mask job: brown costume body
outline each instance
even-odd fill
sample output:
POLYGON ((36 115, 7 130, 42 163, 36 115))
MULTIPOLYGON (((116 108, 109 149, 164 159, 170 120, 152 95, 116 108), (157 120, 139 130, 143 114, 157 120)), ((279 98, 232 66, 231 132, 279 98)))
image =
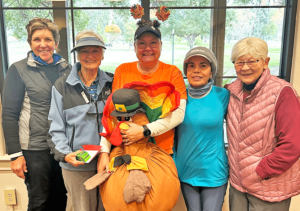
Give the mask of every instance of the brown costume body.
MULTIPOLYGON (((180 185, 175 164, 171 156, 158 146, 152 143, 148 142, 148 138, 146 138, 128 146, 121 145, 113 149, 110 155, 110 160, 114 157, 120 156, 128 154, 131 156, 138 156, 146 159, 149 170, 144 172, 150 180, 152 188, 149 193, 146 194, 144 201, 140 203, 132 202, 128 204, 123 200, 123 192, 125 184, 130 172, 127 169, 126 164, 121 165, 109 178, 106 182, 100 185, 100 191, 102 200, 106 211, 170 211, 175 205, 178 199, 180 190, 180 185)), ((139 125, 146 125, 149 121, 144 113, 138 113, 131 117, 133 122, 139 125)))

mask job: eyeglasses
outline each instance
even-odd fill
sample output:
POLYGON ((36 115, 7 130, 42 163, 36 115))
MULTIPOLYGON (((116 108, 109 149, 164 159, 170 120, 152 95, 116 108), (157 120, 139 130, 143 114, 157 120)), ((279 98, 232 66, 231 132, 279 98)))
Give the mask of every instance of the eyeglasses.
POLYGON ((250 59, 246 62, 238 61, 233 61, 233 65, 234 64, 236 68, 241 69, 246 64, 250 67, 254 67, 258 64, 259 60, 257 59, 250 59))
POLYGON ((150 48, 154 48, 158 47, 159 43, 158 41, 153 41, 149 43, 147 44, 146 42, 142 41, 138 42, 137 43, 137 47, 140 49, 145 49, 148 45, 149 44, 150 48))

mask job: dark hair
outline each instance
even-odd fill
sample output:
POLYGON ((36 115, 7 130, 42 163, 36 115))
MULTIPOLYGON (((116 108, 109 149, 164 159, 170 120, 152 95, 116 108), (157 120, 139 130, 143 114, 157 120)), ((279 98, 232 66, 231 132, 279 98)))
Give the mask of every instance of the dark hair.
POLYGON ((58 26, 52 20, 44 18, 40 18, 36 17, 29 21, 30 22, 26 25, 27 35, 27 40, 30 45, 33 33, 37 30, 43 29, 47 29, 52 32, 53 38, 55 42, 55 44, 58 44, 60 39, 59 31, 58 30, 58 26))

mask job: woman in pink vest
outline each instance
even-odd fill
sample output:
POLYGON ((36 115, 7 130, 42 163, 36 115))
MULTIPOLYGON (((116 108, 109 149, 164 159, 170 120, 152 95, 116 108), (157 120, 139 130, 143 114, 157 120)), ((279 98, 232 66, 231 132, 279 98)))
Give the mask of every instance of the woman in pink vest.
POLYGON ((228 106, 227 125, 227 133, 229 146, 228 155, 230 170, 230 178, 229 202, 231 211, 258 211, 262 210, 267 211, 288 211, 290 205, 291 197, 300 193, 300 108, 299 97, 296 92, 289 83, 275 76, 271 75, 268 66, 269 60, 267 43, 259 38, 250 37, 238 41, 233 47, 231 57, 233 63, 237 74, 238 79, 225 87, 230 91, 230 101, 228 106))

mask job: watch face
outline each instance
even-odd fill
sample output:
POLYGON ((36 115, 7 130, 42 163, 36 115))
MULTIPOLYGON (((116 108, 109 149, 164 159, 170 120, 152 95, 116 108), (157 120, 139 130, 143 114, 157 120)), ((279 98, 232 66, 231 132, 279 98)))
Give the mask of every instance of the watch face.
POLYGON ((145 132, 144 130, 144 135, 145 137, 149 137, 151 134, 150 130, 146 130, 145 132))

